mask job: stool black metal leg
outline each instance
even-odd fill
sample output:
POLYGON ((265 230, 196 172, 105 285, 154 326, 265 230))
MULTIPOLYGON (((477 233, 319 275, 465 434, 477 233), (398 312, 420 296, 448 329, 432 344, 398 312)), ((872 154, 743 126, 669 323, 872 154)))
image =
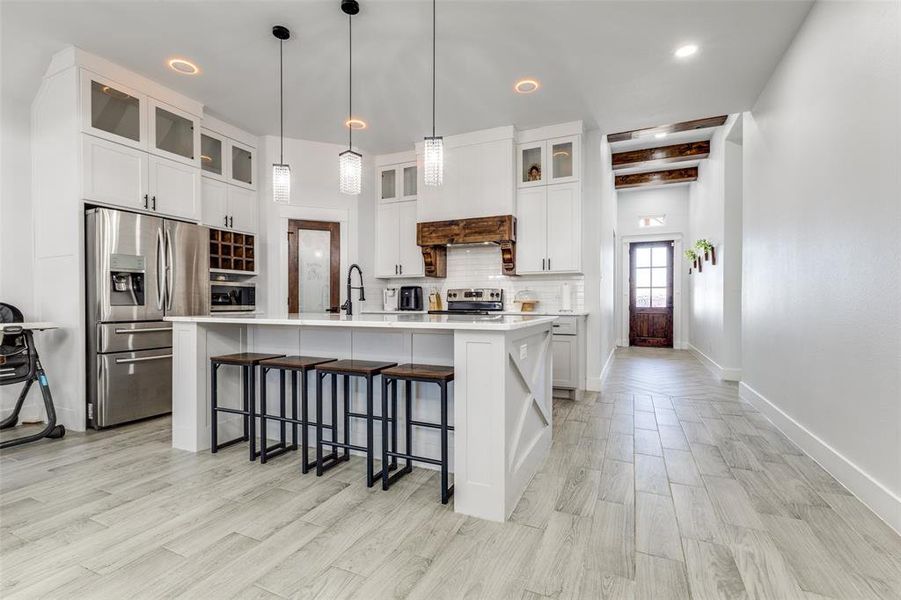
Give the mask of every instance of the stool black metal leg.
MULTIPOLYGON (((396 381, 392 387, 391 404, 391 448, 392 452, 397 452, 398 448, 397 441, 398 411, 397 410, 397 385, 396 381)), ((382 417, 383 423, 388 422, 388 413, 383 404, 382 417)), ((392 456, 390 462, 390 469, 396 469, 397 465, 397 458, 392 456)), ((383 392, 387 392, 387 388, 383 386, 383 392)))
MULTIPOLYGON (((405 383, 405 416, 406 420, 405 439, 405 454, 412 455, 413 448, 412 435, 413 430, 412 425, 413 416, 412 413, 412 382, 408 380, 405 383)), ((412 469, 412 460, 407 457, 405 469, 409 473, 412 469)))
POLYGON ((441 436, 441 498, 442 504, 447 504, 449 499, 448 482, 448 416, 447 403, 448 405, 447 391, 447 382, 440 382, 441 426, 440 432, 441 436))
POLYGON ((323 472, 322 447, 322 431, 323 413, 322 390, 322 380, 326 374, 316 372, 316 412, 317 416, 316 425, 316 472, 317 476, 321 476, 323 472))
MULTIPOLYGON (((284 369, 279 370, 280 396, 280 416, 284 419, 286 416, 286 392, 285 388, 286 382, 286 373, 284 369)), ((280 443, 282 448, 288 448, 287 440, 286 421, 280 421, 280 443)))
MULTIPOLYGON (((381 452, 382 469, 381 473, 382 477, 382 490, 389 490, 389 478, 387 466, 388 462, 388 419, 386 418, 388 407, 388 392, 389 382, 393 384, 393 388, 396 392, 396 382, 383 375, 381 390, 382 419, 381 423, 382 427, 381 452)), ((395 426, 396 424, 396 410, 395 412, 395 426)), ((396 451, 396 446, 392 449, 396 451)), ((397 459, 392 459, 395 463, 397 459)), ((396 402, 396 393, 394 397, 396 402)))
MULTIPOLYGON (((350 444, 350 415, 352 404, 350 390, 350 377, 344 374, 343 379, 344 409, 343 420, 343 442, 346 446, 350 444)), ((345 447, 343 451, 343 460, 349 460, 350 453, 350 449, 345 447)), ((335 432, 337 436, 337 418, 334 423, 336 427, 335 432)), ((337 447, 333 450, 337 451, 337 447)))
POLYGON ((218 449, 218 396, 217 375, 219 364, 214 362, 211 366, 211 453, 217 453, 218 449))
MULTIPOLYGON (((250 447, 249 456, 251 461, 255 461, 257 456, 256 419, 256 397, 255 366, 244 367, 246 373, 248 373, 248 405, 249 413, 247 419, 249 423, 249 437, 250 447)), ((263 444, 266 444, 264 439, 263 444)))
MULTIPOLYGON (((309 422, 308 413, 308 376, 306 371, 302 371, 300 377, 301 391, 300 395, 301 407, 300 411, 301 430, 301 440, 300 440, 302 459, 302 473, 306 474, 311 466, 309 462, 308 435, 308 426, 309 422)), ((295 371, 292 375, 295 388, 295 403, 296 401, 296 394, 297 374, 295 371)), ((295 442, 297 437, 296 430, 297 426, 295 423, 295 442)), ((314 373, 314 376, 319 380, 318 375, 314 373)), ((317 428, 319 420, 317 416, 317 428)))
POLYGON ((242 406, 245 413, 243 427, 243 441, 249 441, 249 400, 247 372, 247 368, 242 366, 241 368, 242 394, 242 406))
MULTIPOLYGON (((260 406, 259 410, 260 420, 260 460, 261 464, 265 464, 267 460, 268 441, 267 430, 267 411, 266 376, 269 370, 261 366, 260 406)), ((255 458, 254 454, 251 454, 251 461, 255 458)))
MULTIPOLYGON (((374 483, 374 474, 373 439, 374 435, 373 418, 374 410, 373 377, 370 375, 366 375, 366 416, 367 438, 366 448, 367 476, 367 487, 372 487, 374 483)), ((386 470, 387 465, 383 465, 383 470, 386 470)))
MULTIPOLYGON (((292 386, 291 402, 292 412, 291 410, 292 419, 298 420, 298 407, 297 386, 298 384, 297 371, 291 370, 291 388, 292 386)), ((298 427, 297 423, 292 423, 292 442, 291 449, 296 450, 298 446, 298 427)), ((306 424, 306 407, 305 406, 301 420, 306 424)), ((305 451, 303 458, 305 464, 307 457, 305 451)), ((303 379, 304 387, 306 383, 305 375, 303 379)), ((306 400, 305 388, 304 390, 304 403, 306 400)))

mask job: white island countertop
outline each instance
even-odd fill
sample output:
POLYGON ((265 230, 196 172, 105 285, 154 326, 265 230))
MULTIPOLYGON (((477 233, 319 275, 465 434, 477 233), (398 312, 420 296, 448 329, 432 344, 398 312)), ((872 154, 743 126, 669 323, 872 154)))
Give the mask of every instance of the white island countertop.
POLYGON ((164 320, 174 322, 189 322, 211 324, 230 324, 253 325, 373 328, 431 329, 438 330, 503 331, 512 331, 550 323, 557 319, 552 316, 511 315, 433 315, 420 313, 406 314, 363 314, 348 316, 341 314, 303 313, 292 313, 275 316, 248 315, 168 316, 164 320))

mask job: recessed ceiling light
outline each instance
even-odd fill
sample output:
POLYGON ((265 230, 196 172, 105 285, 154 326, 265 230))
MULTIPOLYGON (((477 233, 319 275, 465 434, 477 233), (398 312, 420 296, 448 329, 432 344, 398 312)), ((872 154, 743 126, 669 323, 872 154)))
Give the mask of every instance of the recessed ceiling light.
POLYGON ((664 132, 660 132, 653 135, 657 139, 662 139, 666 137, 668 133, 664 132))
POLYGON ((345 126, 355 130, 367 129, 367 123, 360 119, 352 118, 345 121, 345 126))
POLYGON ((168 64, 170 68, 182 74, 193 75, 199 73, 199 68, 191 62, 181 58, 175 58, 168 61, 168 64))
POLYGON ((522 94, 526 94, 534 92, 540 88, 540 84, 537 80, 533 79, 521 79, 515 83, 514 90, 518 93, 522 94))
POLYGON ((678 58, 686 58, 695 54, 698 50, 698 46, 694 44, 688 44, 681 46, 674 51, 674 56, 678 58))

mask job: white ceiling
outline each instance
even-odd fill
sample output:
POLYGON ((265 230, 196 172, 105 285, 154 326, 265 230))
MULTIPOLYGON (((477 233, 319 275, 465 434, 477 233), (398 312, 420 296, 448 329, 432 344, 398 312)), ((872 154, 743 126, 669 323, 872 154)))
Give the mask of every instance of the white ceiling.
MULTIPOLYGON (((526 1, 438 1, 438 133, 446 135, 506 124, 524 128, 580 119, 610 133, 749 109, 810 8, 811 1, 526 1), (512 93, 512 82, 523 76, 537 77, 544 86, 536 93, 524 96, 512 93), (699 53, 682 62, 672 57, 674 48, 689 41, 700 45, 699 53)), ((321 141, 344 142, 347 99, 347 18, 339 9, 339 0, 158 2, 154 1, 45 2, 1 0, 3 100, 32 98, 51 55, 69 42, 126 66, 204 103, 209 111, 257 135, 277 133, 277 42, 270 34, 272 24, 287 24, 294 37, 285 46, 286 88, 285 135, 321 141), (204 72, 198 77, 175 74, 164 63, 175 54, 196 61, 204 72)), ((404 150, 430 132, 430 81, 431 1, 361 0, 362 11, 354 20, 355 114, 369 122, 369 129, 355 134, 355 143, 372 153, 404 150)))

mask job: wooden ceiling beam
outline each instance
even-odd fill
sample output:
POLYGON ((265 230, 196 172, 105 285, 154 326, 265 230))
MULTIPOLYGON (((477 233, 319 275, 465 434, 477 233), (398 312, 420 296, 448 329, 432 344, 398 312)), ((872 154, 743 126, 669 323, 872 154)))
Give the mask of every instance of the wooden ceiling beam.
POLYGON ((614 171, 637 166, 652 166, 685 161, 703 159, 709 157, 710 147, 710 140, 689 143, 615 153, 612 156, 612 165, 614 171))
POLYGON ((607 135, 607 140, 611 143, 625 141, 641 137, 645 137, 659 133, 667 134, 671 133, 716 127, 723 125, 727 118, 727 114, 714 117, 710 117, 677 123, 610 134, 607 135))
POLYGON ((623 189, 668 184, 683 183, 697 180, 698 172, 698 167, 686 168, 640 173, 620 175, 615 177, 615 189, 623 189))

